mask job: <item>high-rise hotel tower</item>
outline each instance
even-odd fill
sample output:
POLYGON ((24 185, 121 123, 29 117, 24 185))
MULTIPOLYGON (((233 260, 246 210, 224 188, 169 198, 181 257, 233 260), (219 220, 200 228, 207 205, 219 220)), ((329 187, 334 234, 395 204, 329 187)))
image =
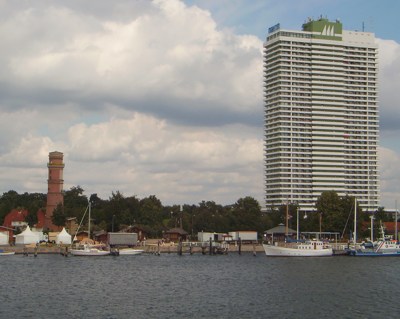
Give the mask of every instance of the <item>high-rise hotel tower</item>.
POLYGON ((332 22, 322 18, 317 20, 309 19, 303 26, 303 31, 284 30, 278 25, 269 28, 264 50, 265 127, 265 170, 266 204, 267 209, 287 203, 298 203, 301 210, 310 211, 315 210, 315 202, 322 192, 333 190, 341 196, 355 196, 363 210, 376 210, 379 204, 378 145, 379 124, 378 103, 378 71, 377 58, 378 50, 373 33, 343 30, 342 25, 339 21, 332 22))

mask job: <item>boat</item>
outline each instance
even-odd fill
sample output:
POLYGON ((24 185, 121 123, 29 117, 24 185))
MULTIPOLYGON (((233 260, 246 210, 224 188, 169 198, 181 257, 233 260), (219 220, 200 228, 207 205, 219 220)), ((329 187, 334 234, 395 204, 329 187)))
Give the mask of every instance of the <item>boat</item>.
MULTIPOLYGON (((297 211, 297 240, 293 242, 289 242, 288 237, 285 242, 274 242, 272 238, 271 244, 263 244, 263 246, 266 256, 277 256, 288 257, 314 257, 333 256, 333 248, 321 240, 314 239, 312 240, 307 240, 303 242, 299 241, 299 234, 298 209, 297 211)), ((288 204, 286 207, 286 237, 288 233, 288 204)))
MULTIPOLYGON (((103 256, 110 255, 110 251, 102 249, 102 246, 96 245, 90 243, 90 231, 91 209, 91 201, 89 198, 88 211, 89 211, 88 218, 88 229, 89 241, 85 243, 80 245, 76 248, 71 248, 70 250, 70 254, 76 256, 103 256)), ((85 210, 85 213, 83 217, 81 222, 82 222, 85 216, 86 212, 85 210)))
POLYGON ((14 255, 15 253, 16 252, 5 251, 1 249, 0 250, 0 256, 5 256, 14 255))
POLYGON ((89 244, 85 244, 83 245, 82 245, 76 249, 71 249, 70 252, 72 255, 77 256, 102 256, 109 255, 110 253, 110 251, 100 249, 96 247, 94 247, 89 244))
POLYGON ((140 249, 126 248, 122 248, 124 249, 119 249, 119 255, 138 255, 143 253, 145 251, 140 249))
POLYGON ((355 246, 347 251, 350 256, 356 256, 377 257, 382 256, 380 257, 400 256, 400 243, 392 238, 391 236, 385 236, 383 227, 381 224, 381 237, 378 241, 374 242, 369 242, 363 243, 357 247, 355 246))
POLYGON ((400 256, 400 244, 397 240, 393 240, 392 236, 385 236, 384 229, 382 223, 380 228, 381 232, 381 238, 374 243, 373 238, 371 238, 371 242, 363 243, 358 245, 356 242, 356 224, 357 218, 356 201, 355 199, 354 222, 354 236, 353 246, 348 248, 347 252, 349 256, 366 257, 381 257, 400 256))
POLYGON ((263 244, 263 246, 266 256, 276 256, 292 257, 296 256, 301 257, 315 257, 332 256, 333 252, 332 248, 324 242, 320 240, 308 240, 303 243, 280 243, 276 242, 275 245, 263 244))

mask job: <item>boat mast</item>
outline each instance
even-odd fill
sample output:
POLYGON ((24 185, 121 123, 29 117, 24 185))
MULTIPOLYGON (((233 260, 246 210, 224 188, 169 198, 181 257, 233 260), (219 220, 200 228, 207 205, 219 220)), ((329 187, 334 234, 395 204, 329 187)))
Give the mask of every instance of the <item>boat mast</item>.
POLYGON ((299 239, 299 208, 297 205, 297 234, 296 238, 298 242, 299 239))
POLYGON ((91 201, 89 198, 89 203, 88 218, 88 236, 89 240, 91 238, 90 233, 90 227, 91 221, 90 223, 91 213, 91 201))
POLYGON ((354 241, 354 245, 356 245, 356 237, 357 225, 356 227, 357 223, 357 201, 355 197, 354 206, 354 233, 353 237, 354 241))
POLYGON ((287 238, 288 234, 288 221, 289 217, 288 219, 289 215, 288 217, 289 213, 289 205, 287 201, 286 208, 286 221, 285 234, 287 238))

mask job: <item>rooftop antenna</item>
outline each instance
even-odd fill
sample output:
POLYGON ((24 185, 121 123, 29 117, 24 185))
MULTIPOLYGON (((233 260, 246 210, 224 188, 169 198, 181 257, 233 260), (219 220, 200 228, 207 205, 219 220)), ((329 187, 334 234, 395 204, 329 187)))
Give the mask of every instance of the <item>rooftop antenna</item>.
POLYGON ((362 32, 366 31, 365 30, 364 20, 362 23, 362 32))

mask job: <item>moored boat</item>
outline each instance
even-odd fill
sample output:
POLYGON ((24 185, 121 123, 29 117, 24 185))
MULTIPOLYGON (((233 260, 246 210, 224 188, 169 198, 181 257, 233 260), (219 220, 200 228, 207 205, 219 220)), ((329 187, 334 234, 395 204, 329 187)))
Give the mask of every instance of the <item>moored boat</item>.
POLYGON ((16 252, 7 251, 3 251, 5 250, 0 249, 0 256, 5 256, 14 255, 15 253, 16 252))
POLYGON ((293 243, 289 244, 283 243, 276 243, 276 245, 263 244, 263 246, 266 256, 272 256, 279 257, 277 256, 288 257, 316 257, 331 256, 333 255, 333 251, 331 247, 327 245, 322 241, 318 240, 309 240, 303 243, 293 243))
POLYGON ((400 256, 400 244, 397 240, 393 240, 390 236, 386 236, 384 230, 382 223, 381 226, 381 237, 378 241, 374 242, 372 237, 371 242, 358 245, 356 243, 356 227, 357 215, 357 211, 355 208, 354 215, 354 242, 353 247, 348 249, 348 256, 369 257, 383 257, 400 256))
POLYGON ((138 255, 143 253, 145 251, 140 249, 126 248, 122 248, 124 249, 119 249, 119 255, 138 255))
POLYGON ((110 251, 100 249, 96 247, 93 247, 88 244, 84 244, 83 246, 79 247, 76 249, 71 249, 70 252, 72 255, 77 256, 102 256, 109 255, 110 253, 110 251))
POLYGON ((387 236, 385 236, 383 226, 381 226, 381 230, 382 238, 376 242, 370 243, 365 243, 361 244, 358 248, 350 248, 347 253, 351 256, 356 256, 377 257, 382 256, 380 257, 400 256, 400 243, 387 236))
MULTIPOLYGON (((110 255, 110 251, 102 249, 102 246, 100 247, 97 245, 87 242, 85 243, 80 245, 76 248, 71 248, 70 251, 71 255, 78 256, 103 256, 110 255)), ((88 210, 89 214, 88 215, 88 229, 89 241, 91 241, 90 236, 90 232, 91 210, 91 199, 89 199, 88 210)), ((85 213, 82 219, 82 221, 85 216, 85 213)))

